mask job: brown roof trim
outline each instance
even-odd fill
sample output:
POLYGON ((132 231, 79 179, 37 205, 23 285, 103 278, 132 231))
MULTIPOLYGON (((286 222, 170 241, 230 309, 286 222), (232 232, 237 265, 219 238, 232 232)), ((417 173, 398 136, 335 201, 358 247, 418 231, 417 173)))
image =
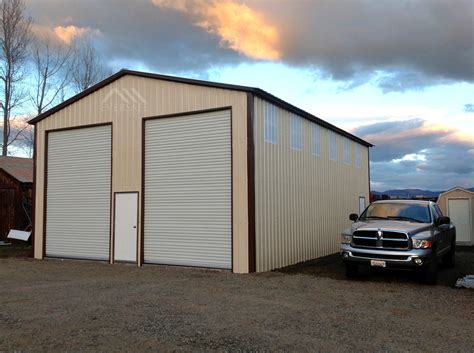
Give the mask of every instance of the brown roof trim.
POLYGON ((271 94, 261 89, 252 87, 228 84, 192 79, 171 76, 130 70, 126 69, 122 69, 116 73, 54 107, 30 120, 29 123, 33 125, 64 108, 124 76, 129 75, 166 81, 224 89, 233 90, 251 93, 280 107, 294 113, 342 135, 367 147, 374 146, 368 142, 341 129, 271 94))

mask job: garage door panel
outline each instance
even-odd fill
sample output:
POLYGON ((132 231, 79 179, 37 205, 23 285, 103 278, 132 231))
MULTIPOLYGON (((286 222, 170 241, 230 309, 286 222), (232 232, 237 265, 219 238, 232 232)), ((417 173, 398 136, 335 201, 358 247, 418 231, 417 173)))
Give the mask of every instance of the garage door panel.
POLYGON ((144 250, 145 262, 165 264, 210 267, 231 269, 232 264, 231 189, 232 183, 230 110, 216 112, 145 121, 145 199, 144 250))
POLYGON ((109 258, 111 163, 111 126, 101 126, 80 129, 52 132, 48 134, 47 168, 46 227, 46 256, 105 260, 109 258))

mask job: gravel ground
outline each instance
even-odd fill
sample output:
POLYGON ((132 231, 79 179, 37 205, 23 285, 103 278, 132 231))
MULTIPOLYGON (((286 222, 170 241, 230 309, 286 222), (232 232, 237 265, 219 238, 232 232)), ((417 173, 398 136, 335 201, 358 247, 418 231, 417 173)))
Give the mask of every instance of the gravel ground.
MULTIPOLYGON (((474 352, 474 290, 454 289, 447 279, 452 277, 443 270, 441 284, 433 287, 421 285, 408 275, 397 277, 392 274, 364 272, 358 281, 343 280, 341 263, 318 262, 290 268, 281 271, 247 275, 237 275, 222 271, 160 266, 109 265, 104 263, 52 260, 40 261, 16 258, 1 258, 0 263, 0 351, 207 351, 212 350, 269 351, 379 351, 474 352)), ((474 251, 459 253, 458 272, 474 273, 474 251)))

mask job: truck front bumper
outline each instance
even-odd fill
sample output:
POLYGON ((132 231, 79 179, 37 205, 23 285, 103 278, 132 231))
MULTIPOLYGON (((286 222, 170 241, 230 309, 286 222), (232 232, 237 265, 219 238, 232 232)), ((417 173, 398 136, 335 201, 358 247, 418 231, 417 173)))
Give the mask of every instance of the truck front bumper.
POLYGON ((340 249, 340 253, 343 261, 349 263, 371 265, 373 261, 384 261, 387 268, 402 268, 411 269, 420 268, 429 264, 431 257, 432 249, 413 249, 404 251, 388 250, 373 248, 369 249, 352 247, 350 244, 341 244, 340 249))

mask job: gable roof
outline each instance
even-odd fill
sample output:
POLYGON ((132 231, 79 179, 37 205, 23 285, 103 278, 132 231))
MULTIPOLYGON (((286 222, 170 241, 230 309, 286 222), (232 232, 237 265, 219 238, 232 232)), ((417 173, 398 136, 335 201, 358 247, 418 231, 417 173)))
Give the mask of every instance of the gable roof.
POLYGON ((319 118, 259 88, 221 83, 192 79, 171 76, 123 69, 116 73, 54 107, 30 120, 29 123, 33 125, 90 94, 115 81, 127 75, 181 83, 216 88, 252 93, 254 95, 270 102, 280 107, 338 133, 367 147, 372 147, 373 145, 366 141, 319 118))
POLYGON ((33 159, 28 158, 24 158, 5 156, 0 156, 0 170, 2 170, 11 176, 15 179, 22 183, 33 183, 33 159))
POLYGON ((470 194, 472 196, 474 196, 474 192, 471 191, 462 187, 458 186, 456 186, 439 194, 438 197, 438 198, 444 195, 456 190, 464 192, 470 194))

